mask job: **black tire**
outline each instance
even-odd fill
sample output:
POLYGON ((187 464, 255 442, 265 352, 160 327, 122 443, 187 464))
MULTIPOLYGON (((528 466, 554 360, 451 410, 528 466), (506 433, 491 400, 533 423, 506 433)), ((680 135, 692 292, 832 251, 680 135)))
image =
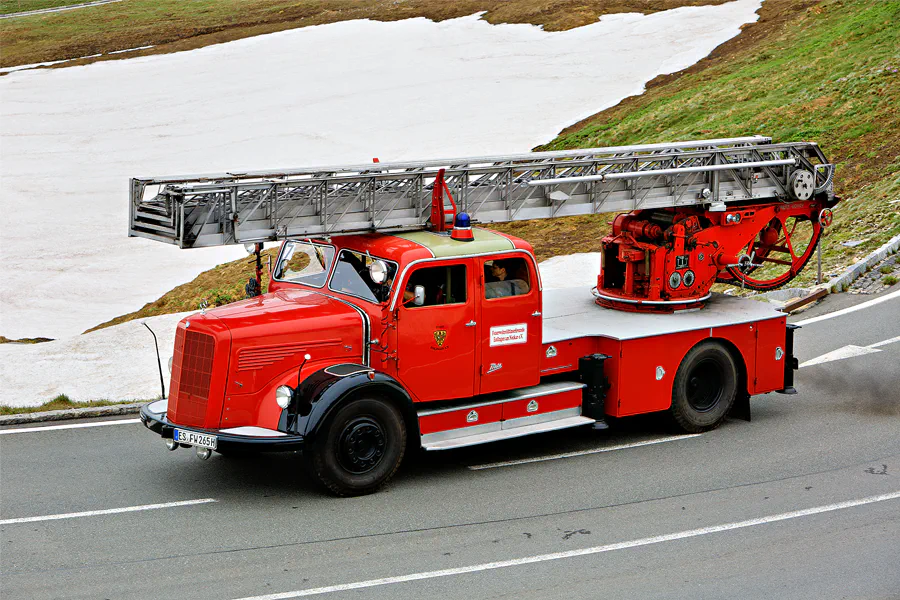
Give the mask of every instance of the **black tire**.
POLYGON ((715 428, 724 420, 736 397, 738 382, 738 369, 734 357, 720 342, 708 341, 697 345, 686 354, 679 367, 674 379, 670 415, 675 424, 685 432, 698 433, 715 428))
POLYGON ((357 496, 375 492, 391 478, 399 467, 405 454, 406 442, 406 427, 402 416, 398 409, 388 402, 372 398, 359 398, 350 401, 339 408, 313 442, 310 449, 305 454, 308 469, 312 477, 329 491, 338 496, 357 496))

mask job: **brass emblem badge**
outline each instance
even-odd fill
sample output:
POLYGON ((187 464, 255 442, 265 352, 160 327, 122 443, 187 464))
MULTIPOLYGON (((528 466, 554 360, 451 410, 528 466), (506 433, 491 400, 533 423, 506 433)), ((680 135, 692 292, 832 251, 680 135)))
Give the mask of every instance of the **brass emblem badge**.
POLYGON ((446 339, 447 334, 447 330, 436 330, 433 335, 436 343, 438 347, 442 347, 446 339))

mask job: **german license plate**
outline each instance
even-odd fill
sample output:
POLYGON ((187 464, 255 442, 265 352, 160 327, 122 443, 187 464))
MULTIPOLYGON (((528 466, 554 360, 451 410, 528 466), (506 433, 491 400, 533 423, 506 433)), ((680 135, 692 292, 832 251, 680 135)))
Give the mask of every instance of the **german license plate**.
POLYGON ((184 444, 212 449, 217 449, 217 437, 214 435, 197 433, 197 432, 175 429, 174 432, 174 440, 180 443, 184 444))

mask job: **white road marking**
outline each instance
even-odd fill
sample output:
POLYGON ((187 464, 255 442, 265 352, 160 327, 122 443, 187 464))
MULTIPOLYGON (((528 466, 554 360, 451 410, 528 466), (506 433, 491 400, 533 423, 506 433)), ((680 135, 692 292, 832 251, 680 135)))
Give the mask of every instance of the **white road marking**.
POLYGON ((863 347, 854 345, 847 345, 825 354, 809 360, 799 365, 800 368, 863 355, 881 352, 878 348, 893 343, 900 341, 900 336, 871 344, 863 347))
POLYGON ((876 348, 896 342, 900 342, 900 336, 892 338, 886 340, 869 345, 868 348, 876 348))
POLYGON ((125 419, 106 421, 48 426, 19 428, 13 429, 0 430, 0 435, 23 433, 28 433, 69 429, 97 427, 113 425, 141 423, 139 418, 125 419))
POLYGON ((469 466, 469 470, 480 470, 512 466, 567 458, 614 451, 675 441, 693 438, 703 434, 690 434, 688 435, 680 435, 606 447, 531 458, 491 463, 469 466))
POLYGON ((840 310, 804 320, 796 322, 795 325, 803 326, 840 316, 871 307, 895 298, 900 297, 900 289, 884 296, 870 300, 866 302, 840 310))
POLYGON ((238 600, 286 600, 294 598, 388 585, 478 572, 609 552, 712 534, 819 514, 900 498, 900 491, 890 493, 752 519, 611 544, 561 552, 530 556, 515 559, 478 564, 461 567, 382 578, 343 584, 242 598, 238 600))
POLYGON ((854 357, 869 354, 882 352, 874 348, 855 346, 857 345, 848 345, 809 360, 799 365, 799 368, 801 368, 854 357))
POLYGON ((0 525, 4 525, 66 519, 123 513, 143 511, 202 504, 214 503, 218 500, 209 498, 199 499, 128 507, 69 513, 20 518, 6 519, 0 520, 0 525))

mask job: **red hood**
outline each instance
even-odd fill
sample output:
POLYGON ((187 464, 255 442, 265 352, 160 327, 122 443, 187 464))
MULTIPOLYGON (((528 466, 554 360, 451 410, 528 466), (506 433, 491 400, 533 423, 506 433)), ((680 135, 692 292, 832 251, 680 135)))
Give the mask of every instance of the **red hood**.
MULTIPOLYGON (((283 289, 278 291, 208 310, 207 314, 215 317, 228 326, 234 336, 236 332, 248 327, 258 328, 263 324, 268 323, 279 326, 290 325, 298 326, 298 319, 305 319, 324 317, 340 314, 357 315, 357 311, 343 302, 336 300, 318 292, 301 289, 283 289)), ((307 326, 301 326, 300 330, 306 330, 307 326)), ((313 325, 311 322, 304 325, 313 325)))
POLYGON ((213 317, 230 331, 232 342, 231 346, 227 394, 232 395, 255 393, 287 371, 295 371, 306 353, 311 355, 310 365, 317 363, 330 364, 337 362, 362 362, 364 358, 366 326, 365 319, 358 310, 347 303, 317 292, 299 289, 284 289, 272 293, 209 310, 205 316, 213 317))

